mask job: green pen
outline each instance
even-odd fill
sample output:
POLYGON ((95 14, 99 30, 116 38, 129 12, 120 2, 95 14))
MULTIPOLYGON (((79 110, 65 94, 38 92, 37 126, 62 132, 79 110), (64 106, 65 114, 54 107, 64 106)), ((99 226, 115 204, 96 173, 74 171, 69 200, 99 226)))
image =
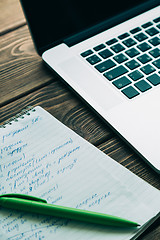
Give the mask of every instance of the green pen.
POLYGON ((84 210, 73 208, 56 205, 50 204, 48 204, 46 200, 31 196, 27 195, 19 194, 3 194, 5 195, 0 195, 0 206, 11 209, 20 210, 28 212, 41 214, 64 218, 81 221, 91 223, 117 227, 135 227, 140 226, 138 223, 130 221, 129 220, 114 216, 106 214, 95 212, 84 210))

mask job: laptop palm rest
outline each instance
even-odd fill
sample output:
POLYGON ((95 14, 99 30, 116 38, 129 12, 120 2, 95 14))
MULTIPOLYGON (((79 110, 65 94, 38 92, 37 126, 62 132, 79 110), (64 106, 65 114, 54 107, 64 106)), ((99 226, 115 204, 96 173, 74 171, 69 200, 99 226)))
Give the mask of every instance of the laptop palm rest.
POLYGON ((58 65, 65 74, 64 78, 67 83, 77 92, 94 108, 98 108, 98 113, 101 107, 105 111, 119 104, 122 100, 121 96, 116 95, 113 88, 107 83, 107 80, 101 78, 84 64, 77 58, 73 57, 58 65))

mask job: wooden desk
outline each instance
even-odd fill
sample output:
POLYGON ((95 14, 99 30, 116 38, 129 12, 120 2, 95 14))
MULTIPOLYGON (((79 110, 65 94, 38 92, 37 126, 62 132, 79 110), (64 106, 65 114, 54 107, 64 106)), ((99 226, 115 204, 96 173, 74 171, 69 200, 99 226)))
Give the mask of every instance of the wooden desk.
MULTIPOLYGON (((19 112, 24 108, 29 105, 35 106, 40 105, 58 119, 111 157, 118 162, 155 187, 160 189, 160 176, 156 173, 140 158, 115 134, 111 130, 107 125, 103 122, 76 96, 52 73, 45 67, 41 59, 36 53, 18 0, 0 0, 0 83, 0 123, 2 123, 6 120, 19 112)), ((148 240, 160 240, 160 219, 139 239, 148 240)))

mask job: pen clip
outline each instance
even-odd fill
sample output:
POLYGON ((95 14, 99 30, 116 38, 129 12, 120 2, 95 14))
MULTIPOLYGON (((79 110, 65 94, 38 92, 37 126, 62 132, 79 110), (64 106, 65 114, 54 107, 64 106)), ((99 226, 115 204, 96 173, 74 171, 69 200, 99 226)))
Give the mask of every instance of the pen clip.
POLYGON ((18 194, 14 193, 12 194, 6 194, 0 195, 0 199, 2 197, 17 198, 28 200, 40 202, 45 203, 46 203, 48 202, 44 199, 43 199, 36 197, 28 195, 22 194, 18 194))

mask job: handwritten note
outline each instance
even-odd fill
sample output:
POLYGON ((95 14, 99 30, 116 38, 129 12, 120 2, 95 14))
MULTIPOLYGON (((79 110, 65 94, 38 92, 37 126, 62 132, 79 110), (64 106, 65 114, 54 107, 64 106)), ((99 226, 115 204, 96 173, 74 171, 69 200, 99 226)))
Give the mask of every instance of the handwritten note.
MULTIPOLYGON (((40 197, 45 199, 49 203, 102 212, 126 218, 138 222, 143 225, 147 221, 159 213, 160 192, 140 179, 90 144, 62 124, 40 107, 37 107, 28 114, 9 125, 5 128, 0 128, 0 194, 11 193, 22 193, 40 197)), ((108 227, 97 226, 90 224, 46 216, 17 211, 13 211, 2 208, 0 210, 0 234, 1 239, 7 239, 16 240, 23 239, 27 240, 38 239, 38 240, 45 239, 49 240, 55 237, 55 239, 84 239, 82 240, 92 239, 96 240, 103 239, 129 239, 139 231, 139 229, 119 229, 108 227)))

